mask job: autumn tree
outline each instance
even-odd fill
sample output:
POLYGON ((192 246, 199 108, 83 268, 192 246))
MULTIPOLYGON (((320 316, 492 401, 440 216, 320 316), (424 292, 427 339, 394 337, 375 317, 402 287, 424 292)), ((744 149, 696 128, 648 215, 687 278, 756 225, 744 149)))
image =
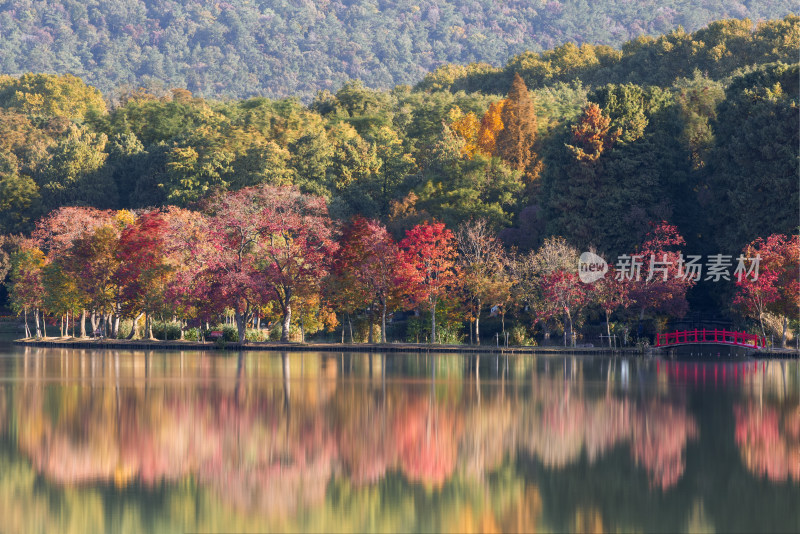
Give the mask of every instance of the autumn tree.
MULTIPOLYGON (((339 288, 357 304, 379 310, 381 314, 381 342, 386 344, 386 323, 387 311, 399 305, 409 281, 400 250, 384 226, 376 221, 357 217, 343 228, 332 270, 334 276, 339 282, 339 288)), ((370 319, 369 342, 373 342, 372 321, 370 319)))
MULTIPOLYGON (((208 240, 208 219, 203 213, 172 206, 163 211, 161 217, 165 220, 166 228, 163 236, 166 261, 171 271, 165 297, 173 313, 179 318, 185 321, 192 317, 208 321, 214 310, 213 300, 208 288, 211 279, 207 262, 212 253, 213 243, 208 240)), ((136 335, 132 329, 131 336, 136 335)))
POLYGON ((503 306, 509 298, 511 282, 507 271, 509 261, 501 244, 484 219, 462 223, 457 230, 456 235, 459 257, 458 261, 460 268, 462 285, 475 307, 474 320, 475 343, 480 345, 480 315, 483 307, 503 306))
POLYGON ((636 253, 618 257, 616 276, 622 280, 631 282, 630 295, 639 308, 640 332, 641 334, 641 321, 647 312, 659 313, 680 317, 684 315, 688 308, 685 292, 698 281, 691 270, 686 268, 686 259, 678 248, 686 243, 675 226, 663 221, 657 224, 651 222, 651 230, 636 253))
POLYGON ((68 335, 70 320, 72 320, 74 334, 75 317, 85 306, 83 295, 78 287, 76 278, 63 266, 63 262, 57 260, 46 264, 42 270, 41 280, 44 291, 43 296, 43 308, 56 317, 60 317, 61 337, 68 335))
POLYGON ((800 236, 794 235, 789 237, 779 234, 774 234, 765 239, 758 238, 745 247, 741 255, 741 267, 737 264, 735 275, 737 290, 733 304, 746 314, 758 319, 762 333, 765 337, 764 318, 766 312, 772 313, 781 318, 782 326, 782 346, 786 347, 786 336, 789 317, 796 317, 800 309, 800 236), (758 272, 755 271, 757 261, 758 272))
POLYGON ((324 198, 303 194, 296 188, 264 185, 218 196, 210 202, 207 208, 211 216, 210 229, 215 250, 211 252, 207 262, 214 279, 210 290, 221 298, 221 303, 234 310, 240 343, 244 343, 246 327, 256 309, 268 301, 274 301, 280 309, 282 316, 282 341, 288 341, 292 315, 292 309, 295 299, 319 292, 321 279, 326 275, 330 258, 337 248, 333 238, 333 228, 324 198))
MULTIPOLYGON (((109 210, 101 210, 83 207, 62 207, 51 212, 37 222, 31 237, 45 254, 49 262, 57 262, 61 270, 75 282, 82 276, 84 266, 71 260, 72 249, 76 241, 80 238, 92 234, 101 227, 106 226, 117 228, 131 215, 127 212, 116 214, 109 210)), ((87 311, 84 307, 81 311, 80 326, 80 337, 86 337, 86 325, 87 311)), ((88 306, 90 301, 86 295, 82 295, 81 302, 88 306)), ((77 287, 78 291, 83 291, 84 284, 78 283, 77 287)))
POLYGON ((577 275, 579 252, 562 237, 552 237, 545 240, 540 248, 516 259, 512 266, 512 272, 514 283, 514 291, 521 303, 529 307, 535 322, 541 323, 545 331, 545 337, 549 337, 549 321, 559 315, 563 317, 565 340, 573 338, 573 322, 587 303, 587 288, 580 281, 577 275))
POLYGON ((40 322, 40 310, 43 304, 44 292, 42 281, 42 273, 47 261, 43 252, 37 247, 35 242, 31 240, 25 240, 20 243, 19 249, 11 256, 10 284, 9 297, 12 308, 19 313, 23 313, 25 318, 26 337, 30 337, 31 332, 28 326, 27 316, 29 311, 33 312, 35 324, 35 337, 41 337, 40 322))
POLYGON ((328 272, 330 259, 337 249, 337 244, 333 241, 334 227, 328 213, 325 198, 303 194, 297 188, 264 186, 258 189, 246 191, 263 199, 263 210, 261 214, 261 259, 258 265, 266 280, 271 293, 282 313, 282 341, 288 341, 294 299, 317 293, 321 290, 321 281, 328 272))
POLYGON ((103 97, 97 89, 84 83, 81 79, 70 74, 61 76, 49 74, 39 74, 29 73, 13 79, 8 83, 0 85, 0 107, 10 108, 29 115, 44 117, 64 117, 81 121, 86 118, 98 117, 106 112, 106 105, 103 97))
POLYGON ((451 120, 450 127, 454 133, 463 139, 464 143, 461 150, 462 154, 468 158, 472 158, 478 149, 478 136, 481 123, 473 112, 464 114, 458 107, 454 111, 451 115, 451 120))
POLYGON ((512 84, 502 109, 501 116, 503 127, 496 136, 496 153, 514 169, 524 173, 529 183, 533 182, 538 176, 541 170, 541 163, 533 149, 537 134, 537 120, 534 103, 523 80, 519 75, 515 74, 512 84))
POLYGON ((412 294, 412 300, 425 305, 431 311, 431 342, 436 343, 436 306, 445 295, 459 285, 456 240, 452 232, 442 223, 432 223, 424 222, 406 232, 406 236, 400 243, 404 261, 409 265, 415 288, 412 294))
POLYGON ((610 316, 618 309, 626 309, 635 303, 630 296, 631 284, 627 281, 617 278, 616 273, 611 269, 604 277, 594 282, 590 286, 590 296, 591 302, 597 305, 603 312, 607 332, 609 347, 611 347, 611 339, 610 316))
POLYGON ((236 193, 220 194, 209 202, 205 209, 209 216, 207 237, 211 246, 203 251, 205 255, 203 261, 208 271, 208 282, 204 288, 208 295, 208 302, 219 312, 226 308, 233 310, 238 332, 239 344, 245 343, 246 326, 255 310, 272 298, 268 284, 260 267, 262 239, 263 215, 266 199, 260 191, 249 188, 236 193))
MULTIPOLYGON (((79 291, 81 291, 88 307, 95 312, 99 312, 102 319, 102 329, 105 334, 114 336, 118 325, 120 300, 119 287, 114 277, 120 265, 118 254, 120 230, 110 225, 104 225, 89 233, 85 233, 74 240, 70 252, 63 260, 66 270, 72 273, 80 273, 75 279, 79 291)), ((97 328, 97 324, 92 324, 93 329, 97 328)))
POLYGON ((490 104, 488 109, 482 117, 476 138, 476 150, 487 156, 495 155, 496 149, 497 137, 504 127, 502 115, 506 100, 500 100, 490 104))
POLYGON ((603 152, 610 148, 620 134, 619 130, 612 131, 610 118, 604 115, 598 104, 591 103, 585 107, 577 124, 573 125, 572 130, 574 145, 566 146, 575 156, 578 161, 585 162, 592 162, 597 160, 603 152))
MULTIPOLYGON (((168 227, 166 220, 159 212, 150 212, 140 215, 133 224, 124 229, 120 237, 117 252, 120 264, 114 276, 115 282, 120 288, 121 300, 123 304, 123 311, 135 319, 139 311, 143 312, 145 317, 145 338, 153 339, 152 320, 154 313, 165 310, 165 301, 172 267, 167 263, 166 238, 168 227)), ((131 327, 135 330, 135 324, 131 327)))

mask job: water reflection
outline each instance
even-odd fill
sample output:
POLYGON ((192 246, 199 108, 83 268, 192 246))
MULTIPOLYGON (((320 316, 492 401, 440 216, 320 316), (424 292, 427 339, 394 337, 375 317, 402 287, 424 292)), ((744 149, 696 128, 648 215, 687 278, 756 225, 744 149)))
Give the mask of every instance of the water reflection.
MULTIPOLYGON (((712 477, 718 470, 740 481, 739 498, 760 499, 766 482, 784 495, 770 503, 773 508, 800 496, 800 412, 797 362, 683 363, 642 360, 485 356, 286 353, 182 353, 61 351, 29 348, 0 359, 3 382, 0 398, 0 514, 14 516, 13 530, 51 529, 84 531, 191 530, 407 531, 662 530, 670 524, 677 530, 709 524, 723 531, 730 520, 711 495, 727 482, 712 477)), ((795 508, 773 516, 778 530, 800 526, 795 508)))

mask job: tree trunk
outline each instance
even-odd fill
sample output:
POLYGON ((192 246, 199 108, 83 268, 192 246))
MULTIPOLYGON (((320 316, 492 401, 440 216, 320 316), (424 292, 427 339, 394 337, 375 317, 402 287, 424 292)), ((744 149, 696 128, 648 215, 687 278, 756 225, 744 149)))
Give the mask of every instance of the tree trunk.
POLYGON ((148 311, 145 314, 145 333, 146 339, 154 339, 152 327, 152 318, 148 311))
POLYGON ((39 313, 38 309, 35 309, 34 312, 35 327, 36 333, 36 338, 38 338, 42 337, 41 334, 40 322, 39 313))
POLYGON ((133 318, 133 320, 131 330, 128 336, 127 337, 128 340, 131 340, 135 338, 138 332, 137 333, 138 327, 138 322, 144 314, 141 311, 138 315, 133 318))
POLYGON ((611 343, 610 326, 610 315, 608 311, 606 309, 605 314, 607 332, 609 347, 610 348, 612 347, 611 343))
POLYGON ((119 333, 119 328, 121 317, 118 313, 115 312, 113 320, 112 336, 115 340, 118 337, 119 333))
POLYGON ((373 345, 374 341, 374 324, 371 315, 367 315, 367 318, 369 322, 368 329, 368 343, 373 345))
POLYGON ((436 319, 435 315, 436 309, 436 304, 435 301, 432 305, 431 314, 431 343, 436 343, 436 319))
POLYGON ((27 308, 25 308, 24 311, 24 317, 25 335, 26 339, 31 337, 31 333, 29 328, 28 319, 27 308))
POLYGON ((350 341, 351 344, 354 343, 353 333, 352 318, 350 314, 348 312, 347 316, 348 320, 348 324, 350 341))
POLYGON ((759 321, 762 334, 763 337, 766 341, 766 336, 765 329, 763 321, 763 312, 761 313, 759 313, 759 321))
POLYGON ((480 337, 479 322, 481 307, 481 302, 479 298, 477 301, 477 311, 475 321, 475 344, 480 346, 480 337))
POLYGON ((183 319, 179 321, 180 327, 180 340, 184 340, 185 338, 185 329, 186 323, 183 319))
POLYGON ((575 347, 575 336, 573 326, 573 322, 571 317, 571 313, 567 312, 567 315, 569 323, 569 330, 570 340, 569 342, 571 347, 575 347))
POLYGON ((786 348, 787 338, 787 333, 788 321, 786 316, 782 316, 782 348, 786 348))
POLYGON ((290 331, 291 318, 292 314, 291 304, 287 304, 283 313, 281 341, 287 342, 289 341, 290 331))
POLYGON ((90 319, 90 321, 92 332, 92 336, 97 331, 98 327, 97 320, 97 316, 95 312, 96 311, 92 311, 90 319))
POLYGON ((87 313, 85 309, 82 310, 82 311, 80 323, 80 337, 85 339, 86 335, 86 317, 87 313))
POLYGON ((240 313, 235 310, 234 315, 238 333, 238 341, 239 345, 243 345, 246 340, 246 331, 247 325, 249 318, 249 312, 240 313))
POLYGON ((42 322, 43 337, 47 339, 47 332, 46 317, 44 313, 40 309, 40 313, 42 322))
POLYGON ((565 346, 574 346, 574 339, 573 324, 571 314, 568 309, 565 309, 565 346))
POLYGON ((646 310, 643 306, 640 310, 639 318, 637 328, 637 336, 640 337, 642 336, 643 328, 642 323, 645 311, 646 310))
POLYGON ((384 299, 382 307, 382 318, 381 339, 381 343, 387 343, 386 332, 386 323, 387 309, 386 300, 384 299))

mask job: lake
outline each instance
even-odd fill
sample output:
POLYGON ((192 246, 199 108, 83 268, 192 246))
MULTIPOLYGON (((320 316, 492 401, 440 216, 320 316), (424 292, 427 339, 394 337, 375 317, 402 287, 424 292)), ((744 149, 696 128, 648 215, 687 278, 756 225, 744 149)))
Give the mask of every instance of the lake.
POLYGON ((5 532, 591 532, 622 531, 691 532, 795 532, 800 530, 800 366, 797 361, 676 361, 630 357, 384 354, 97 351, 23 348, 0 342, 0 529, 5 532))

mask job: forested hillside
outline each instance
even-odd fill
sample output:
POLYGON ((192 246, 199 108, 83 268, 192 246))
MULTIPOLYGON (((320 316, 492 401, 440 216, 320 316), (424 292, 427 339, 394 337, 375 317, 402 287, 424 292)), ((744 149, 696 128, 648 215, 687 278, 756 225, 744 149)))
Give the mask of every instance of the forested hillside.
MULTIPOLYGON (((539 52, 570 42, 617 47, 641 35, 659 35, 681 27, 690 32, 720 18, 774 19, 789 14, 797 5, 789 0, 754 0, 740 3, 721 0, 591 0, 548 0, 498 2, 487 0, 313 1, 295 2, 271 0, 218 2, 191 0, 181 2, 157 0, 9 0, 0 3, 0 73, 16 75, 28 72, 73 73, 110 96, 120 87, 183 87, 203 97, 296 96, 310 99, 319 89, 338 90, 346 80, 359 79, 370 87, 387 89, 399 84, 415 84, 430 71, 446 63, 480 62, 497 67, 525 51, 539 52)), ((513 61, 528 62, 527 54, 513 61)))
POLYGON ((636 84, 623 74, 636 70, 602 70, 596 47, 564 47, 529 58, 524 68, 455 77, 446 85, 439 70, 414 89, 404 85, 382 92, 352 81, 334 93, 322 92, 306 106, 296 99, 207 100, 179 87, 161 96, 137 89, 113 104, 78 77, 37 74, 0 78, 0 234, 29 233, 38 219, 63 205, 132 210, 169 205, 192 208, 213 194, 261 185, 291 186, 326 199, 331 216, 343 224, 357 214, 383 222, 397 240, 421 221, 438 220, 455 229, 461 222, 480 219, 509 246, 524 253, 556 235, 581 251, 593 247, 608 258, 635 249, 661 220, 676 226, 692 254, 736 254, 758 237, 796 234, 798 206, 798 62, 780 62, 800 47, 800 18, 789 17, 752 28, 738 21, 721 21, 693 34, 625 44, 624 50, 649 50, 645 57, 634 51, 644 82, 636 84), (709 60, 708 46, 695 45, 710 35, 728 36, 712 48, 719 60, 709 60), (476 91, 459 90, 459 83, 476 91))

